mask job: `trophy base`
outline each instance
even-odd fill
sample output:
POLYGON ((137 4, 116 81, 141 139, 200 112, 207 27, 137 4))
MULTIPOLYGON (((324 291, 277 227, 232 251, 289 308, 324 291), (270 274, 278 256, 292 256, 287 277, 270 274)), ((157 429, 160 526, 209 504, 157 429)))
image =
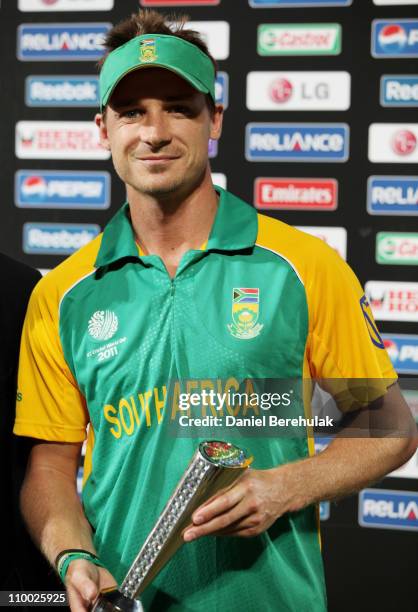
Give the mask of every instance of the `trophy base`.
POLYGON ((118 590, 114 589, 106 592, 102 592, 92 607, 92 612, 143 612, 141 601, 129 598, 124 595, 118 590))

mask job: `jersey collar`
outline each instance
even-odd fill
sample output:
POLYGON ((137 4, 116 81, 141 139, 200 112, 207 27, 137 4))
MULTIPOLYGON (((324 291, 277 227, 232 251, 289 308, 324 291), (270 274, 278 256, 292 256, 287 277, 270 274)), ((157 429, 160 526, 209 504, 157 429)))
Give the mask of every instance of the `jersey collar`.
MULTIPOLYGON (((220 194, 218 208, 205 250, 233 251, 251 248, 255 244, 258 228, 257 214, 254 208, 232 194, 216 185, 215 190, 220 194)), ((99 268, 126 257, 140 258, 134 235, 129 213, 129 204, 125 203, 109 222, 104 229, 100 248, 95 263, 95 267, 99 268)))

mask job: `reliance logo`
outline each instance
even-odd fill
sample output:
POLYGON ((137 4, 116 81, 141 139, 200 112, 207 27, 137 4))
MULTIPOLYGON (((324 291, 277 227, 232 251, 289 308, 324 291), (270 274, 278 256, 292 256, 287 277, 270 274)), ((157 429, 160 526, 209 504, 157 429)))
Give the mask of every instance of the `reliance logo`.
POLYGON ((249 123, 246 130, 246 158, 250 161, 283 161, 304 162, 308 161, 335 162, 345 162, 348 158, 348 152, 349 128, 347 124, 301 124, 279 123, 249 123))
POLYGON ((368 185, 367 208, 369 214, 376 215, 386 214, 387 215, 418 215, 418 176, 371 176, 368 180, 368 185))
POLYGON ((358 516, 359 524, 364 527, 410 530, 414 531, 418 529, 418 493, 407 491, 386 490, 380 489, 364 489, 359 496, 359 505, 358 516))
POLYGON ((109 23, 83 23, 71 24, 56 23, 52 24, 22 24, 17 30, 17 58, 22 61, 96 61, 103 55, 104 49, 103 44, 106 33, 113 25, 109 23))

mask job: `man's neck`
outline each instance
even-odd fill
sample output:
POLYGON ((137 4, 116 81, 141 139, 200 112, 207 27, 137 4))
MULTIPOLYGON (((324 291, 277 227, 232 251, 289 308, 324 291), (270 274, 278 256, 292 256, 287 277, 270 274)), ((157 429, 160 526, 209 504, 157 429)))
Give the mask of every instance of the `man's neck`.
POLYGON ((137 242, 145 254, 155 254, 160 256, 165 265, 170 276, 174 276, 183 255, 188 251, 194 249, 200 249, 207 240, 217 211, 218 197, 208 172, 201 184, 188 196, 178 200, 174 198, 162 200, 136 192, 128 187, 128 197, 131 219, 137 242))

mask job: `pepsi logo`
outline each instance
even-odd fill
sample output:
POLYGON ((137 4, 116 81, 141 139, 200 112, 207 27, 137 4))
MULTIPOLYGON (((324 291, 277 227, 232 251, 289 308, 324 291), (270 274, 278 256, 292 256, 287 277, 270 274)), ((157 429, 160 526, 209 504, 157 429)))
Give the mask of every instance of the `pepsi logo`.
POLYGON ((284 78, 279 78, 272 82, 269 89, 269 93, 271 98, 274 102, 281 103, 285 102, 291 98, 293 91, 293 87, 290 81, 284 78))
POLYGON ((391 360, 392 361, 396 361, 398 357, 399 353, 399 351, 396 343, 393 341, 389 339, 384 339, 383 342, 384 342, 384 346, 391 360))
POLYGON ((386 48, 400 48, 405 46, 407 42, 407 36, 406 32, 404 28, 398 24, 387 24, 379 33, 378 38, 379 44, 386 48))
POLYGON ((46 193, 47 187, 46 182, 43 178, 39 176, 34 175, 26 178, 22 186, 22 193, 26 196, 38 196, 42 197, 46 193))
POLYGON ((409 130, 400 130, 394 134, 391 143, 393 151, 399 155, 403 155, 404 156, 409 155, 415 151, 417 143, 416 137, 414 133, 409 130))

